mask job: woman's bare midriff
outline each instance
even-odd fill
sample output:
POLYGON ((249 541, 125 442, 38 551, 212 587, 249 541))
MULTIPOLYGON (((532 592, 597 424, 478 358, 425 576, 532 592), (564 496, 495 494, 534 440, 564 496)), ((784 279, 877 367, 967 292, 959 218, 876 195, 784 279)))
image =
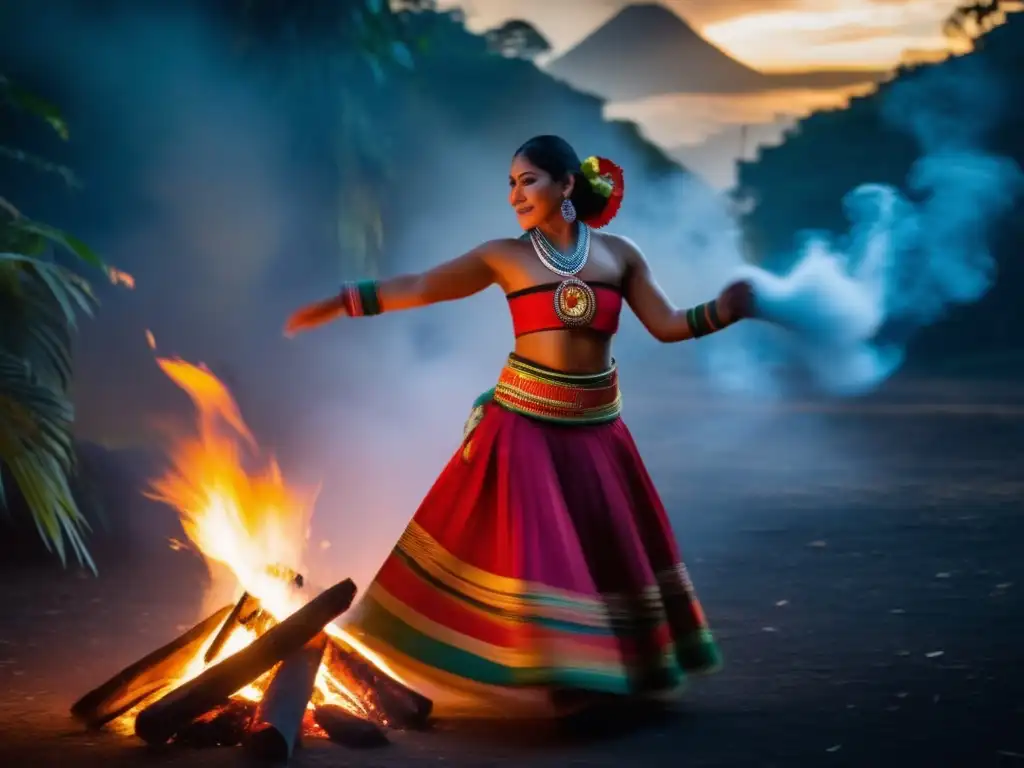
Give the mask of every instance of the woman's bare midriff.
POLYGON ((611 365, 611 336, 583 329, 543 331, 522 336, 516 340, 515 351, 516 355, 529 361, 554 370, 572 374, 585 374, 600 373, 609 369, 611 365))

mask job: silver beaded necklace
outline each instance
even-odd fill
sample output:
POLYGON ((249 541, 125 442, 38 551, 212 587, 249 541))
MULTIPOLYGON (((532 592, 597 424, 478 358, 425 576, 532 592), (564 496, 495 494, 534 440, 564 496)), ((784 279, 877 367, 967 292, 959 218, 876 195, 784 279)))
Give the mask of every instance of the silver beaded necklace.
POLYGON ((575 248, 569 254, 564 254, 556 248, 538 228, 531 229, 529 233, 532 244, 537 256, 547 269, 564 277, 569 277, 577 274, 583 269, 587 262, 590 248, 590 228, 582 222, 577 222, 577 228, 578 236, 575 248))

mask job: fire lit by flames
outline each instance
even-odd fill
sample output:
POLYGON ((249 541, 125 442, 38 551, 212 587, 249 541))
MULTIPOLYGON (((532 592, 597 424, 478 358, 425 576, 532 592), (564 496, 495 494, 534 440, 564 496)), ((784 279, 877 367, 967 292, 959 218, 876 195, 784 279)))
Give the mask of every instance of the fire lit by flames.
MULTIPOLYGON (((192 399, 197 411, 198 433, 173 447, 169 472, 152 483, 152 497, 177 509, 188 544, 199 552, 207 563, 226 566, 238 582, 238 596, 245 592, 259 601, 261 609, 279 622, 303 606, 312 595, 298 584, 295 575, 304 573, 303 562, 315 494, 302 495, 287 485, 275 461, 265 461, 260 469, 247 469, 245 458, 259 456, 258 446, 228 389, 210 370, 176 359, 157 358, 160 369, 192 399)), ((367 715, 359 699, 328 672, 326 665, 321 665, 310 707, 325 704, 339 706, 360 717, 367 715)), ((239 624, 210 664, 203 660, 209 644, 196 654, 175 686, 191 680, 212 665, 246 647, 258 636, 252 629, 239 624)), ((334 623, 326 628, 327 634, 345 641, 385 674, 400 679, 383 661, 334 623)), ((273 671, 234 695, 258 702, 273 671)), ((148 701, 118 720, 119 729, 132 729, 135 717, 148 701)))

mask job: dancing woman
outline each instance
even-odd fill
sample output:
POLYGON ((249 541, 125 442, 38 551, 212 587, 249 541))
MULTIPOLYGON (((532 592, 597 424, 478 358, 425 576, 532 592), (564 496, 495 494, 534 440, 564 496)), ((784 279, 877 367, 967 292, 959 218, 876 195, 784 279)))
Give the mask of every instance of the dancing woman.
POLYGON ((469 297, 497 283, 506 295, 515 331, 515 346, 494 387, 476 401, 461 444, 368 589, 350 629, 416 689, 433 698, 437 715, 554 715, 591 694, 648 695, 675 691, 687 674, 711 672, 721 661, 659 498, 620 413, 621 401, 611 346, 624 300, 651 334, 662 342, 678 342, 713 333, 751 315, 752 295, 747 283, 733 283, 714 301, 685 310, 675 308, 657 284, 643 255, 627 238, 594 232, 614 218, 623 196, 622 170, 601 157, 582 161, 562 138, 542 135, 527 142, 514 154, 509 177, 509 201, 525 234, 521 238, 494 240, 424 273, 345 285, 339 295, 299 310, 286 323, 289 336, 341 317, 369 316, 469 297))

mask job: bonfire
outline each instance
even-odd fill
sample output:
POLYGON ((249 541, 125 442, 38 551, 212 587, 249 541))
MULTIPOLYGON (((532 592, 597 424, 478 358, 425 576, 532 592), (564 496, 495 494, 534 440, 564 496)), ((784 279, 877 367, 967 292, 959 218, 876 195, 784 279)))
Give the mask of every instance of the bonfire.
POLYGON ((150 745, 178 744, 191 746, 242 745, 263 758, 287 759, 303 737, 325 737, 354 747, 387 743, 386 729, 425 727, 432 703, 410 689, 391 668, 334 622, 352 605, 357 587, 348 579, 319 592, 303 577, 303 560, 313 502, 287 485, 276 463, 269 459, 259 471, 247 471, 243 457, 259 455, 259 449, 227 387, 207 369, 178 360, 158 359, 158 366, 192 399, 197 411, 197 435, 179 443, 171 452, 171 469, 152 484, 152 497, 177 509, 187 541, 210 564, 225 566, 237 582, 237 601, 224 606, 174 640, 125 669, 75 703, 71 714, 90 728, 106 727, 136 735, 150 745))

